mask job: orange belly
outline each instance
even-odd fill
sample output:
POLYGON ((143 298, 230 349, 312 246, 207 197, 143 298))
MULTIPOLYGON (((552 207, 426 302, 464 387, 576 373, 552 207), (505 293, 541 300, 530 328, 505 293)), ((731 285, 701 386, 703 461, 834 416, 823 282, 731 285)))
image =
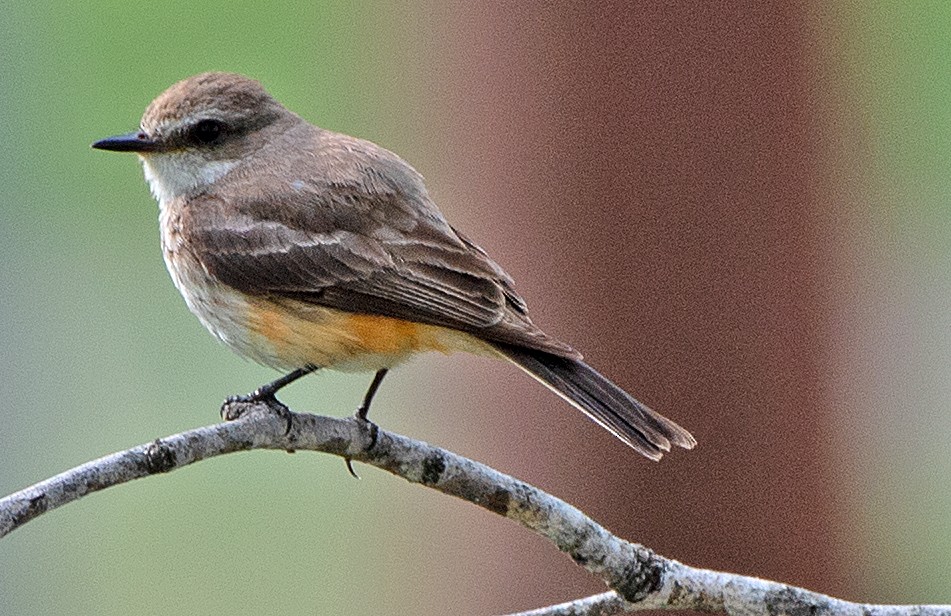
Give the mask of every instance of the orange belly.
POLYGON ((247 321, 250 332, 267 357, 263 363, 281 367, 299 367, 307 364, 350 371, 375 370, 392 366, 417 353, 431 351, 447 353, 457 350, 488 354, 492 349, 471 335, 445 328, 381 316, 350 313, 291 300, 272 300, 256 298, 248 302, 247 321))

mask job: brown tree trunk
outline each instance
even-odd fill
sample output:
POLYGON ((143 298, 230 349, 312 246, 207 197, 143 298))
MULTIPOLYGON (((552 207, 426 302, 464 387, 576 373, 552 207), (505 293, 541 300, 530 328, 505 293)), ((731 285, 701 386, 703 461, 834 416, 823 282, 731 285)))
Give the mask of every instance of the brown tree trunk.
MULTIPOLYGON (((616 532, 689 563, 772 578, 831 593, 848 594, 839 573, 826 401, 823 386, 827 319, 825 229, 817 195, 822 190, 813 55, 804 13, 792 4, 580 3, 459 3, 444 9, 439 76, 450 79, 442 112, 451 142, 452 159, 441 161, 437 190, 441 206, 512 273, 538 325, 578 347, 592 363, 642 400, 693 431, 700 444, 693 452, 676 451, 659 464, 646 462, 535 383, 508 367, 478 369, 476 379, 492 378, 495 386, 479 400, 462 401, 484 426, 489 463, 536 483, 578 506, 616 532)), ((519 537, 520 529, 491 527, 499 542, 526 541, 524 561, 486 564, 499 574, 484 582, 498 601, 477 610, 536 606, 600 590, 560 556, 519 537)))

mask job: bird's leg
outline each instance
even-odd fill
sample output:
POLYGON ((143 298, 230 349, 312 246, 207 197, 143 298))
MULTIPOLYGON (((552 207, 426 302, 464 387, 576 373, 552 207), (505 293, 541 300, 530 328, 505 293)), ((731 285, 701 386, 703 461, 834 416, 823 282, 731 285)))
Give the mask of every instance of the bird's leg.
POLYGON ((356 414, 356 418, 362 421, 368 421, 367 417, 371 403, 384 378, 388 372, 388 368, 384 368, 377 371, 367 391, 361 404, 358 408, 356 414))
MULTIPOLYGON (((370 440, 367 450, 371 449, 375 445, 378 433, 378 427, 367 419, 371 403, 381 384, 388 371, 387 367, 377 371, 366 393, 362 402, 355 413, 355 417, 359 424, 368 428, 370 440)), ((352 476, 359 479, 352 466, 352 461, 349 457, 345 457, 347 468, 352 476)))
POLYGON ((258 388, 253 392, 243 395, 234 395, 227 398, 222 406, 222 416, 228 419, 237 419, 230 414, 226 414, 226 408, 233 403, 241 403, 264 402, 286 421, 285 435, 290 432, 292 415, 289 409, 276 398, 276 394, 280 389, 297 380, 317 370, 318 366, 306 365, 258 388))
POLYGON ((239 396, 246 399, 241 401, 260 401, 267 400, 274 397, 277 391, 295 381, 317 370, 319 366, 308 365, 301 368, 297 369, 279 378, 260 387, 252 393, 245 396, 239 396))

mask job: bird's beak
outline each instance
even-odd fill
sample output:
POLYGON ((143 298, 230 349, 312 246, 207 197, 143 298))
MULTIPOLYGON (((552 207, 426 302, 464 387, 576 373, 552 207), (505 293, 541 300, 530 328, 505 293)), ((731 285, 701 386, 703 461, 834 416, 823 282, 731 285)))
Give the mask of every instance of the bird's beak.
POLYGON ((91 145, 92 148, 111 151, 144 153, 157 151, 161 149, 161 143, 151 139, 143 132, 139 131, 111 137, 97 141, 91 145))

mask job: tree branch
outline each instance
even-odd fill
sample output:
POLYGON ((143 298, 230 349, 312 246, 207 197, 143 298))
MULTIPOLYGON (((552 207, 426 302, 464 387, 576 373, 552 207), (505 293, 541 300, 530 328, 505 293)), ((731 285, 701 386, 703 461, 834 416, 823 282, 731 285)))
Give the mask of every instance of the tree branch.
POLYGON ((867 616, 951 616, 951 606, 878 606, 850 603, 799 588, 749 577, 694 568, 658 555, 643 546, 617 538, 574 507, 530 485, 451 452, 355 420, 293 413, 290 429, 285 435, 286 420, 264 403, 231 403, 222 412, 231 421, 185 432, 84 464, 0 500, 0 538, 40 515, 96 491, 142 477, 171 471, 213 456, 252 449, 311 450, 334 454, 381 468, 408 480, 469 501, 490 511, 516 521, 548 539, 580 565, 603 580, 615 591, 522 614, 526 616, 604 615, 644 609, 691 610, 749 615, 808 613, 812 616, 843 614, 867 616))

